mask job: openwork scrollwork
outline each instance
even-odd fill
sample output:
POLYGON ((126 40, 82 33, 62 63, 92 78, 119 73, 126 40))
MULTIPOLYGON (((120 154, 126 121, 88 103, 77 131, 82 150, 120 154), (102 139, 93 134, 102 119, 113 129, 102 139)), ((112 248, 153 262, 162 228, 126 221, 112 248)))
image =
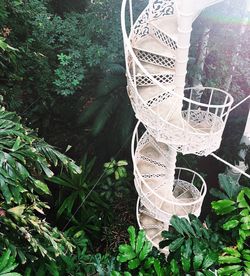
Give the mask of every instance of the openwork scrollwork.
POLYGON ((160 18, 158 17, 173 15, 174 13, 174 1, 172 0, 167 0, 169 1, 163 0, 154 0, 152 4, 152 18, 160 18))

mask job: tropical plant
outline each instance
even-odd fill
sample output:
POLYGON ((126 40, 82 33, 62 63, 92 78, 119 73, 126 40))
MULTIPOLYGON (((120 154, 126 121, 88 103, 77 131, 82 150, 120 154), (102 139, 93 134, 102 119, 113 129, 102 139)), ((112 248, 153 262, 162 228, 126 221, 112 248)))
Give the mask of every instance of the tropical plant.
POLYGON ((123 244, 119 246, 119 253, 117 257, 117 261, 121 264, 120 270, 112 272, 111 276, 116 276, 123 275, 118 271, 120 271, 124 272, 124 275, 141 275, 139 276, 148 275, 154 275, 161 276, 166 275, 166 270, 162 267, 160 262, 157 258, 153 256, 152 249, 152 245, 147 239, 143 230, 139 230, 138 235, 136 235, 135 227, 131 226, 128 229, 129 234, 129 238, 130 244, 123 244))
POLYGON ((93 237, 98 237, 104 225, 109 223, 111 218, 113 215, 110 209, 112 202, 117 198, 128 191, 128 185, 126 168, 127 162, 122 160, 117 162, 114 160, 104 164, 104 171, 101 175, 97 177, 94 168, 96 158, 88 159, 86 154, 81 163, 81 174, 76 174, 75 172, 63 173, 58 176, 55 176, 47 180, 60 186, 57 205, 58 207, 57 216, 60 217, 63 215, 68 220, 72 220, 79 229, 83 229, 93 237))
POLYGON ((8 250, 4 251, 0 257, 0 275, 3 276, 20 276, 22 275, 14 271, 14 270, 18 265, 15 261, 15 259, 12 255, 11 257, 11 252, 8 248, 8 250))
POLYGON ((160 247, 168 246, 170 253, 168 257, 169 263, 169 270, 172 274, 170 275, 187 275, 195 273, 198 275, 215 275, 210 270, 214 271, 218 262, 219 253, 223 245, 222 238, 209 227, 205 224, 202 224, 198 218, 190 214, 189 217, 189 221, 185 218, 181 218, 174 216, 170 219, 171 227, 169 231, 163 231, 162 235, 165 240, 160 243, 160 247))
POLYGON ((222 265, 218 271, 219 275, 246 275, 250 274, 250 252, 249 248, 250 228, 250 213, 249 215, 250 207, 250 188, 242 188, 238 194, 236 200, 228 199, 223 199, 212 203, 212 207, 217 215, 223 215, 223 218, 219 221, 219 225, 227 232, 230 231, 230 236, 234 237, 235 243, 233 245, 231 241, 231 246, 223 249, 223 252, 219 258, 219 263, 222 265))
POLYGON ((41 200, 41 195, 47 198, 51 193, 45 181, 45 176, 52 177, 54 174, 52 167, 64 168, 72 172, 80 173, 80 168, 69 158, 59 152, 43 140, 37 137, 35 133, 21 124, 20 119, 15 113, 5 111, 2 106, 0 109, 0 166, 0 221, 3 226, 0 230, 0 249, 9 248, 14 256, 17 256, 21 263, 31 262, 41 257, 52 260, 57 256, 64 254, 65 249, 72 251, 74 247, 59 230, 53 227, 43 219, 44 213, 49 207, 46 203, 41 200))

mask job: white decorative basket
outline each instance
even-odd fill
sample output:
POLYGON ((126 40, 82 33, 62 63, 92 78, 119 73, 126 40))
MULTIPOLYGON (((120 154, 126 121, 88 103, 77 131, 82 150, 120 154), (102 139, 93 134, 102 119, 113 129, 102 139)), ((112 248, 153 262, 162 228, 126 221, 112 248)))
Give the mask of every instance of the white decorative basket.
POLYGON ((149 132, 156 140, 167 144, 184 154, 192 153, 198 155, 206 156, 219 148, 224 130, 233 101, 232 97, 226 92, 222 90, 213 88, 203 88, 201 102, 193 101, 192 98, 193 91, 199 88, 189 88, 185 89, 186 96, 182 99, 178 98, 174 93, 170 96, 166 91, 159 95, 157 100, 152 100, 145 102, 135 89, 131 89, 129 84, 128 89, 133 108, 136 116, 146 127, 149 132), (178 109, 174 103, 179 101, 182 106, 180 115, 178 109), (163 104, 154 106, 154 101, 161 102, 163 104), (163 103, 166 99, 166 104, 163 103))

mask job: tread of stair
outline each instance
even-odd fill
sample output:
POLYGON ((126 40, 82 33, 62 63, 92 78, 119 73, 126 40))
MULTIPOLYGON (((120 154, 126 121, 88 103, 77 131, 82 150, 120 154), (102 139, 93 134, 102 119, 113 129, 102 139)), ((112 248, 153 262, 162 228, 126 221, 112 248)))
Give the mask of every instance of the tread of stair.
POLYGON ((145 102, 146 101, 152 100, 152 98, 156 97, 161 94, 168 91, 173 91, 171 90, 175 87, 172 85, 166 85, 166 91, 164 88, 164 90, 157 86, 149 86, 137 87, 138 91, 138 92, 145 102))
POLYGON ((176 41, 177 41, 177 35, 178 31, 177 26, 177 21, 175 16, 170 16, 172 17, 168 17, 167 21, 166 18, 167 17, 161 17, 156 20, 151 21, 150 24, 151 25, 156 28, 168 35, 171 38, 176 41))
MULTIPOLYGON (((175 70, 171 69, 166 69, 168 68, 158 65, 156 65, 149 63, 141 61, 142 66, 150 73, 153 74, 175 74, 175 70)), ((141 69, 137 66, 136 67, 136 72, 139 74, 144 74, 141 69)))
POLYGON ((151 36, 147 36, 143 38, 136 43, 133 48, 137 50, 140 50, 144 51, 161 56, 162 56, 175 59, 175 54, 163 45, 155 38, 151 36))

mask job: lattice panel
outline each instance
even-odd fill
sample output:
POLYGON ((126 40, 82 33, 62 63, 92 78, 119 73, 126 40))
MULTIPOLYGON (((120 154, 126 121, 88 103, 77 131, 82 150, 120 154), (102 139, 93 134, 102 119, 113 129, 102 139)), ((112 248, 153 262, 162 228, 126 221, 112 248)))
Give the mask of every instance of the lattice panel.
POLYGON ((139 38, 141 38, 149 34, 149 8, 146 8, 139 17, 134 26, 134 33, 135 37, 132 39, 135 41, 139 38))
MULTIPOLYGON (((174 75, 168 74, 153 74, 152 77, 157 81, 163 84, 169 84, 173 83, 174 79, 174 75)), ((148 76, 144 75, 137 75, 136 78, 136 82, 137 86, 146 86, 155 85, 151 79, 148 76)))
POLYGON ((151 27, 152 33, 161 43, 162 43, 170 48, 170 49, 175 50, 177 49, 177 44, 175 40, 174 40, 166 34, 155 27, 153 26, 151 27))
POLYGON ((167 168, 166 165, 163 164, 155 160, 154 160, 151 158, 141 155, 140 154, 139 159, 144 160, 159 167, 166 169, 167 168))
POLYGON ((170 69, 174 69, 175 65, 175 59, 173 58, 168 57, 159 55, 145 51, 139 50, 135 52, 139 60, 150 63, 156 65, 162 66, 170 69))
POLYGON ((165 174, 157 174, 151 173, 153 174, 142 174, 142 177, 145 179, 160 178, 166 177, 165 176, 165 174))
POLYGON ((166 100, 173 95, 171 94, 173 93, 167 92, 165 92, 161 94, 155 97, 154 97, 147 101, 147 105, 152 108, 156 106, 160 103, 161 103, 166 100))

